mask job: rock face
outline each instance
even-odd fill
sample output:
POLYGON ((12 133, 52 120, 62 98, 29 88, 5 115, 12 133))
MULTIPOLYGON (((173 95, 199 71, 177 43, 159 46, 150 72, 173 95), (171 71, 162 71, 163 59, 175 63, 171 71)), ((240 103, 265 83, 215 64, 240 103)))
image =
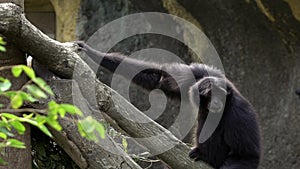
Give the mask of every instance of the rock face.
MULTIPOLYGON (((280 0, 251 1, 247 0, 241 1, 229 0, 225 1, 217 0, 208 1, 200 0, 187 1, 179 0, 176 4, 182 7, 197 21, 216 48, 221 58, 227 77, 234 82, 244 96, 248 98, 257 110, 263 135, 264 152, 260 168, 300 168, 300 147, 299 118, 300 102, 295 93, 295 89, 299 87, 300 81, 300 28, 298 7, 290 4, 298 4, 291 0, 287 2, 280 0)), ((109 22, 122 16, 136 12, 149 11, 169 12, 174 11, 165 5, 170 4, 170 0, 154 1, 141 3, 136 0, 126 0, 108 1, 89 0, 82 2, 77 25, 77 38, 86 40, 99 28, 109 22)), ((110 50, 128 54, 143 49, 156 47, 164 49, 182 57, 187 64, 193 60, 188 55, 188 49, 175 40, 167 37, 160 36, 138 35, 124 40, 110 50)), ((131 88, 130 101, 141 110, 149 109, 148 95, 139 89, 131 88)), ((176 117, 177 106, 172 105, 165 110, 165 115, 156 120, 166 127, 170 126, 170 120, 163 117, 176 117)), ((101 80, 110 85, 111 75, 100 68, 98 73, 101 80)))
MULTIPOLYGON (((77 31, 79 39, 88 40, 90 36, 102 26, 114 20, 126 15, 143 11, 155 11, 168 12, 162 7, 162 3, 143 2, 143 5, 139 6, 139 2, 121 0, 116 2, 106 1, 95 1, 92 0, 88 1, 82 1, 77 31)), ((157 48, 171 52, 178 56, 181 56, 185 62, 190 63, 192 60, 188 53, 188 48, 184 46, 178 41, 166 36, 143 34, 145 35, 138 35, 125 39, 110 49, 111 52, 116 52, 128 55, 144 49, 157 48)), ((143 111, 145 111, 150 108, 149 96, 149 92, 141 89, 131 84, 130 91, 130 101, 138 108, 143 111)), ((176 114, 178 114, 179 108, 178 102, 173 103, 169 99, 167 107, 164 112, 156 121, 158 122, 167 128, 173 123, 172 120, 176 118, 176 114)), ((98 74, 101 81, 109 85, 111 84, 112 74, 105 70, 100 68, 98 74)), ((143 59, 151 58, 146 51, 146 55, 138 55, 135 57, 143 59)), ((122 89, 125 79, 120 79, 117 87, 122 89)), ((100 37, 102 41, 101 44, 105 45, 109 38, 110 37, 100 37)), ((125 92, 117 91, 121 94, 125 92)), ((117 32, 118 34, 122 34, 122 32, 117 32)), ((179 36, 183 36, 181 33, 179 36)))
POLYGON ((258 113, 262 130, 264 149, 261 168, 300 168, 299 154, 300 144, 300 133, 298 132, 300 115, 299 112, 300 104, 294 92, 300 82, 299 56, 300 52, 300 23, 293 15, 287 3, 279 0, 271 1, 267 0, 263 1, 264 9, 268 9, 274 21, 270 20, 261 9, 260 4, 253 2, 239 1, 237 2, 232 0, 226 1, 215 0, 213 1, 198 1, 188 2, 180 0, 180 3, 190 11, 197 19, 221 56, 226 74, 237 86, 246 97, 252 102, 258 113))
POLYGON ((57 16, 57 22, 56 39, 63 42, 72 41, 76 40, 76 21, 79 7, 80 3, 80 0, 67 0, 63 1, 55 0, 50 0, 53 6, 57 16))

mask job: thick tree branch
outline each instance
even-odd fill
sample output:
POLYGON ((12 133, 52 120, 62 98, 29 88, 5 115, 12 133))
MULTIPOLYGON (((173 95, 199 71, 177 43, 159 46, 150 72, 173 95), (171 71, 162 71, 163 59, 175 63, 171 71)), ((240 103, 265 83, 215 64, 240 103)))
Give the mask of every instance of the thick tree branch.
POLYGON ((50 70, 61 77, 72 78, 74 74, 75 70, 80 70, 77 75, 80 79, 77 82, 84 97, 92 104, 93 102, 92 96, 96 95, 96 106, 98 106, 100 110, 105 112, 118 123, 119 126, 131 136, 137 138, 144 138, 152 136, 160 136, 155 139, 137 139, 138 142, 149 149, 151 153, 155 154, 172 144, 176 145, 169 150, 156 156, 158 157, 173 168, 189 169, 210 168, 205 164, 201 162, 195 162, 188 157, 189 147, 183 143, 167 130, 149 118, 139 111, 114 91, 97 80, 93 72, 89 67, 76 53, 76 47, 73 45, 60 43, 49 38, 32 25, 21 13, 17 6, 10 4, 5 5, 0 5, 0 33, 13 40, 20 48, 32 56, 39 62, 45 65, 47 65, 50 70), (148 123, 138 123, 127 119, 122 116, 122 112, 126 112, 129 115, 134 116, 137 120, 144 121, 152 121, 148 123), (112 101, 112 93, 114 97, 112 101))
MULTIPOLYGON (((81 60, 76 53, 72 53, 76 57, 68 57, 69 50, 64 48, 62 44, 49 38, 27 21, 17 5, 10 4, 0 4, 0 16, 1 18, 0 29, 1 34, 7 35, 6 37, 12 41, 22 49, 33 56, 42 56, 40 59, 44 60, 44 56, 49 57, 50 61, 40 63, 49 64, 53 62, 50 67, 54 66, 55 59, 59 57, 66 58, 61 61, 55 69, 60 70, 55 73, 60 74, 64 77, 71 74, 72 70, 69 65, 75 66, 76 59, 81 60), (47 47, 40 50, 26 51, 44 42, 39 39, 42 38, 46 38, 47 43, 40 46, 47 47), (55 47, 59 47, 58 50, 64 55, 60 56, 55 54, 55 47), (37 32, 32 34, 34 36, 26 36, 32 33, 30 31, 37 32), (37 41, 31 41, 36 38, 37 41)), ((105 150, 100 146, 93 142, 90 142, 82 138, 77 131, 77 127, 71 122, 63 120, 61 123, 63 127, 63 132, 56 132, 52 130, 54 136, 54 140, 63 148, 78 165, 81 168, 87 168, 92 169, 105 168, 110 165, 113 168, 120 168, 121 163, 126 168, 130 168, 141 169, 123 150, 119 149, 117 150, 120 155, 113 154, 105 150)), ((113 148, 117 147, 112 139, 108 135, 104 145, 111 146, 113 148)), ((67 93, 58 92, 58 87, 56 91, 57 97, 56 99, 61 99, 62 96, 67 96, 67 93)), ((72 95, 72 87, 63 86, 62 89, 70 89, 69 95, 72 95)), ((84 101, 82 106, 86 106, 84 101)), ((45 106, 40 105, 42 109, 45 106)), ((80 90, 76 95, 80 94, 80 90)))
MULTIPOLYGON (((77 127, 72 120, 64 119, 60 119, 60 123, 63 128, 63 132, 58 132, 52 129, 51 132, 53 133, 55 142, 59 144, 72 159, 77 163, 80 168, 86 168, 93 169, 104 168, 109 166, 112 168, 120 168, 137 169, 141 169, 114 141, 108 134, 105 139, 106 140, 102 140, 98 143, 82 138, 79 133, 77 127), (118 154, 111 153, 104 148, 113 148, 118 154)), ((75 99, 81 99, 80 103, 76 105, 86 114, 89 113, 96 119, 99 120, 103 119, 101 112, 97 112, 95 116, 88 103, 84 99, 76 82, 69 80, 54 80, 49 83, 55 94, 55 100, 58 102, 63 102, 72 103, 74 99, 72 95, 76 91, 78 98, 75 99)), ((68 118, 74 118, 73 116, 68 118)))

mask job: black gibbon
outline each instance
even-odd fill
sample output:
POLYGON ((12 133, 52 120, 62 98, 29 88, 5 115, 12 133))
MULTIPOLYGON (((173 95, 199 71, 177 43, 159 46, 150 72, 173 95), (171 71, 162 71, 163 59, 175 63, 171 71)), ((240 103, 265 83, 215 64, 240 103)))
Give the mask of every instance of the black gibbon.
POLYGON ((251 105, 240 93, 230 81, 225 76, 221 71, 212 67, 202 64, 193 63, 189 65, 176 63, 168 64, 161 64, 143 61, 126 57, 120 54, 112 53, 104 53, 95 50, 82 41, 77 42, 80 49, 86 52, 92 60, 104 67, 110 71, 115 72, 119 65, 126 67, 126 71, 119 71, 118 73, 125 77, 138 70, 142 70, 136 74, 132 80, 135 83, 149 90, 158 89, 162 90, 167 96, 178 97, 183 92, 188 96, 192 105, 198 105, 198 123, 196 135, 196 146, 189 154, 190 158, 206 162, 215 168, 222 169, 254 169, 258 168, 261 153, 260 132, 256 113, 251 105), (217 111, 224 110, 222 117, 215 131, 205 142, 201 143, 198 140, 209 110, 219 112, 217 111), (225 93, 226 99, 225 105, 217 98, 213 100, 212 93, 212 88, 217 92, 225 93), (187 75, 190 71, 196 81, 192 82, 187 75), (171 74, 179 75, 174 78, 171 74))

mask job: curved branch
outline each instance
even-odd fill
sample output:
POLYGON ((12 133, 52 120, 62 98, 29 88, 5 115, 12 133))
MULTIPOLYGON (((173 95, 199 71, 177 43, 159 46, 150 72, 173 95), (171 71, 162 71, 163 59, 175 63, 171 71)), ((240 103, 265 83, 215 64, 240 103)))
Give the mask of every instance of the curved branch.
POLYGON ((93 103, 90 96, 96 95, 96 99, 97 105, 101 111, 106 112, 108 116, 109 116, 117 122, 119 126, 131 136, 137 138, 142 138, 160 135, 159 139, 148 139, 138 140, 139 143, 146 147, 154 154, 171 143, 176 145, 173 148, 156 156, 173 168, 190 169, 209 169, 210 167, 206 164, 202 162, 195 162, 187 156, 191 148, 179 140, 167 130, 152 120, 134 107, 114 91, 96 79, 95 80, 95 75, 89 67, 76 53, 77 47, 69 43, 64 44, 51 39, 34 27, 21 13, 15 5, 11 4, 1 5, 0 6, 0 33, 2 33, 9 38, 13 39, 15 44, 28 53, 41 63, 48 66, 50 70, 61 77, 72 78, 74 69, 80 70, 79 75, 82 78, 77 82, 84 97, 91 103, 93 103), (123 117, 122 112, 136 115, 141 121, 152 121, 144 124, 134 122, 123 117), (112 100, 112 95, 113 94, 114 100, 112 100))

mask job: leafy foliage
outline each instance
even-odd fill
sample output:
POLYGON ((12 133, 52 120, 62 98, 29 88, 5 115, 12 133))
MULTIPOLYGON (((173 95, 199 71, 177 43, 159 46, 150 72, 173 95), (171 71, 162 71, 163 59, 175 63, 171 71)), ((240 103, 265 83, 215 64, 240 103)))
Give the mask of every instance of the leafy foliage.
POLYGON ((1 52, 5 52, 6 50, 7 49, 3 46, 7 43, 2 39, 4 38, 0 37, 0 50, 1 52))
MULTIPOLYGON (((45 134, 50 137, 52 137, 51 133, 48 129, 48 125, 59 132, 62 128, 58 121, 59 117, 76 122, 81 136, 91 140, 98 141, 98 134, 101 138, 105 138, 105 129, 103 125, 95 120, 91 116, 84 118, 80 109, 73 105, 64 103, 62 104, 57 103, 53 100, 49 102, 47 108, 41 109, 25 108, 24 103, 29 102, 33 103, 41 99, 46 99, 54 94, 50 87, 42 78, 36 77, 34 70, 24 65, 18 65, 14 66, 9 66, 1 67, 0 70, 10 69, 13 76, 17 78, 24 74, 30 79, 20 90, 11 90, 12 83, 4 77, 0 77, 0 96, 8 99, 10 104, 6 105, 0 104, 0 153, 3 153, 3 149, 7 147, 20 148, 25 148, 25 144, 22 142, 14 138, 16 133, 19 134, 25 134, 26 128, 23 123, 28 123, 36 127, 45 134), (69 119, 64 115, 68 114, 78 116, 80 120, 69 119), (23 116, 17 116, 11 113, 21 113, 23 116)), ((0 51, 5 51, 5 43, 0 36, 0 51)), ((0 164, 6 163, 0 156, 0 164)))

